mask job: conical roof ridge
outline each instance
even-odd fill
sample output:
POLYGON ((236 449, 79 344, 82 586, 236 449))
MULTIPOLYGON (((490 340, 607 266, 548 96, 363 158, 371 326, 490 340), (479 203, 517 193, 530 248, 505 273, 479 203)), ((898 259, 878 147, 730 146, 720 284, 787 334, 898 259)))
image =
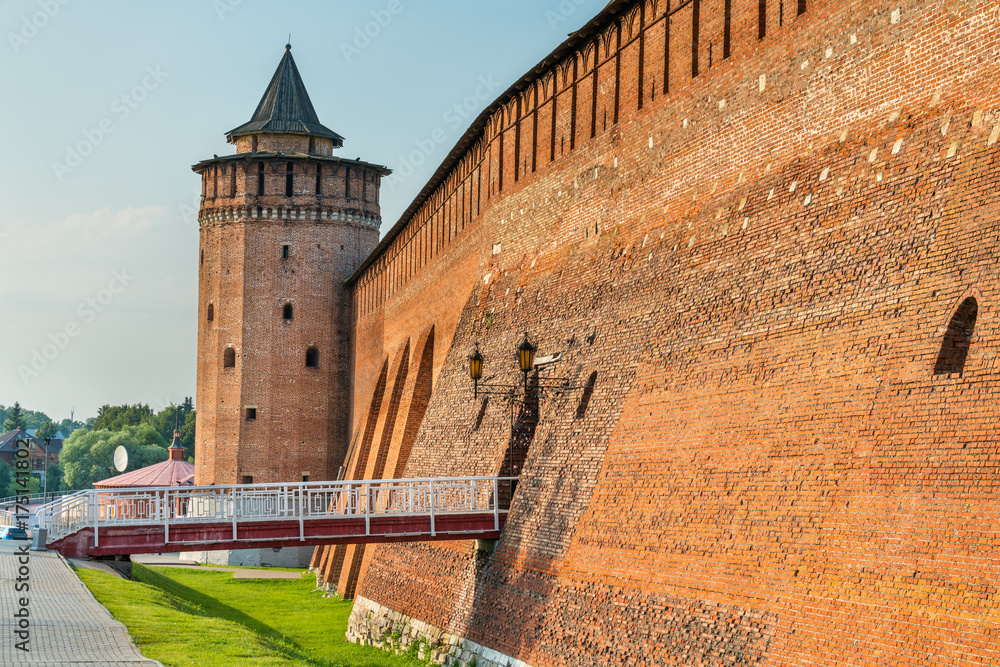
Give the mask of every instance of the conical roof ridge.
POLYGON ((231 137, 256 133, 277 133, 300 134, 331 138, 336 149, 342 146, 345 138, 321 124, 309 96, 291 53, 291 46, 286 44, 286 50, 273 76, 250 121, 228 132, 227 137, 231 137))

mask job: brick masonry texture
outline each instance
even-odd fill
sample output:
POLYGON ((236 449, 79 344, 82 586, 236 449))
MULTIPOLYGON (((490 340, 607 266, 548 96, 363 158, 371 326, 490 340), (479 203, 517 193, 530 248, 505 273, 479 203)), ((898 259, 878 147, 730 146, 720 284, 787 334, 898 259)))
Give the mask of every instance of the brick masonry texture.
POLYGON ((597 665, 1000 665, 998 590, 997 318, 998 215, 1000 3, 973 0, 650 2, 613 2, 569 45, 510 90, 453 152, 436 178, 349 281, 352 297, 349 475, 381 477, 394 473, 412 477, 506 473, 508 460, 524 462, 504 535, 487 555, 468 542, 318 549, 313 564, 328 586, 373 606, 367 631, 356 618, 355 634, 386 632, 391 613, 538 667, 597 665), (578 388, 537 397, 537 414, 515 413, 495 397, 473 398, 465 360, 477 340, 495 382, 517 380, 512 354, 524 331, 560 361, 540 373, 570 377, 578 388))
POLYGON ((346 453, 349 429, 350 295, 343 282, 376 245, 380 218, 378 192, 382 169, 369 165, 330 157, 328 145, 313 146, 304 135, 263 135, 249 139, 239 140, 235 156, 202 162, 194 168, 202 175, 203 197, 200 215, 199 326, 198 363, 197 484, 234 484, 248 478, 260 482, 334 479, 346 453), (307 367, 306 355, 311 347, 319 353, 316 367, 307 367), (224 366, 227 348, 236 356, 233 367, 224 366), (286 191, 289 167, 292 171, 292 193, 286 191))

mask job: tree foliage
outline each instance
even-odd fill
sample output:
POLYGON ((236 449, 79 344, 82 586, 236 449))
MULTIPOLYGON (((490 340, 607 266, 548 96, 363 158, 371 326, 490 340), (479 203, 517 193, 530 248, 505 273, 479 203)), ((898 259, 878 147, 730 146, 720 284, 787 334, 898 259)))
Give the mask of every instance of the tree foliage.
POLYGON ((3 425, 3 431, 6 432, 19 427, 27 430, 39 428, 51 420, 45 413, 25 409, 16 401, 14 405, 9 407, 0 405, 0 421, 3 425), (16 424, 7 429, 7 423, 16 424), (15 416, 11 419, 12 414, 15 416))
POLYGON ((150 421, 153 417, 154 413, 148 404, 137 404, 131 405, 113 406, 105 404, 98 410, 98 414, 93 426, 93 430, 119 431, 130 426, 137 426, 150 421))
POLYGON ((58 464, 54 463, 50 463, 46 471, 47 477, 47 482, 45 486, 46 491, 50 493, 65 490, 64 479, 64 473, 62 467, 58 464))
POLYGON ((59 426, 53 422, 50 421, 40 427, 35 432, 34 437, 40 440, 53 437, 59 429, 59 426))
POLYGON ((14 473, 10 466, 4 461, 0 460, 0 498, 6 498, 15 494, 11 491, 11 487, 14 477, 14 473))
POLYGON ((0 459, 0 498, 6 498, 14 496, 27 495, 39 493, 41 488, 39 477, 35 474, 30 475, 27 480, 27 487, 25 488, 18 485, 16 474, 13 468, 0 459))
POLYGON ((125 427, 118 431, 100 430, 87 431, 79 430, 65 441, 60 460, 64 473, 64 484, 67 489, 82 489, 92 487, 95 482, 105 479, 117 473, 114 468, 113 455, 117 446, 124 446, 128 454, 129 461, 126 472, 164 461, 169 457, 166 448, 168 444, 151 424, 146 423, 138 425, 125 427))
POLYGON ((102 430, 118 431, 129 426, 145 424, 152 425, 168 444, 172 441, 172 435, 176 422, 179 426, 181 434, 181 442, 185 449, 185 458, 194 457, 195 421, 195 411, 192 398, 187 396, 180 406, 169 406, 155 413, 148 404, 123 405, 119 406, 104 405, 100 408, 91 430, 102 430))
POLYGON ((13 405, 10 409, 3 423, 3 431, 6 432, 20 428, 24 428, 25 423, 23 411, 18 401, 13 405))

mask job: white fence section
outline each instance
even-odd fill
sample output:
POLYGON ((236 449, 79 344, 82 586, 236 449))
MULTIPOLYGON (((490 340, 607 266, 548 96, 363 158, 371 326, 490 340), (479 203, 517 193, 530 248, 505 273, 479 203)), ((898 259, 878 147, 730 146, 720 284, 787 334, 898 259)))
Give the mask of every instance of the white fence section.
POLYGON ((40 504, 47 499, 53 499, 74 493, 76 491, 62 491, 60 492, 49 492, 44 494, 40 493, 27 495, 20 495, 12 496, 0 499, 0 509, 13 510, 17 504, 28 505, 40 504))
POLYGON ((4 510, 0 510, 0 526, 14 526, 17 524, 16 515, 10 511, 4 510))
POLYGON ((86 527, 94 528, 95 546, 99 545, 99 528, 162 525, 169 544, 171 525, 218 523, 232 523, 232 540, 236 540, 238 527, 249 522, 299 521, 299 540, 305 540, 304 524, 312 519, 365 518, 365 536, 371 536, 371 518, 392 516, 424 516, 430 518, 430 536, 436 535, 435 518, 443 515, 494 513, 494 529, 499 530, 500 499, 508 496, 513 477, 460 477, 454 478, 347 481, 211 486, 163 487, 85 490, 65 496, 38 508, 36 514, 39 527, 47 529, 49 541, 54 541, 86 527))

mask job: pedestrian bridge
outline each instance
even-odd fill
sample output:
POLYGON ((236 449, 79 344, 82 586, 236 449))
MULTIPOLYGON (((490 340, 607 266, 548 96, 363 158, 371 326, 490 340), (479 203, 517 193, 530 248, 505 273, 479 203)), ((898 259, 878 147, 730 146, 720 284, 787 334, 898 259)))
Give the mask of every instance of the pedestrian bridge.
POLYGON ((47 531, 47 547, 69 557, 105 556, 143 553, 285 547, 334 544, 498 538, 506 519, 508 502, 516 477, 458 477, 443 478, 320 482, 85 490, 62 497, 36 509, 38 527, 47 531))

